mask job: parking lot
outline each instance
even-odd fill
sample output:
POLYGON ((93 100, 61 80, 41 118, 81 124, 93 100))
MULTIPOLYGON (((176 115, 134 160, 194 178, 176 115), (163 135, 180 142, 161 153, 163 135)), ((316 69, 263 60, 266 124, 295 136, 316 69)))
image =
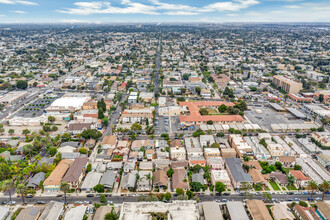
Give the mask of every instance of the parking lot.
POLYGON ((271 108, 265 106, 263 107, 256 107, 245 112, 246 117, 254 124, 258 124, 262 127, 271 130, 271 124, 293 124, 304 123, 304 121, 300 119, 297 118, 291 114, 287 112, 278 112, 276 111, 271 108))
POLYGON ((42 115, 45 109, 51 105, 59 96, 55 97, 47 97, 39 98, 32 103, 28 104, 17 113, 16 116, 21 117, 30 118, 34 117, 38 117, 42 115))

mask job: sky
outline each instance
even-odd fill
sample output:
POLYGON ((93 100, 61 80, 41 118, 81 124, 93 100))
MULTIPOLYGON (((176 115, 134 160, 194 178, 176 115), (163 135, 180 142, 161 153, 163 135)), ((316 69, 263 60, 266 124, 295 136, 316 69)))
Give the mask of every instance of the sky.
POLYGON ((0 0, 0 23, 113 23, 124 22, 135 23, 150 22, 155 23, 178 22, 202 22, 211 23, 234 22, 324 22, 330 22, 330 0, 100 0, 85 1, 79 0, 0 0))

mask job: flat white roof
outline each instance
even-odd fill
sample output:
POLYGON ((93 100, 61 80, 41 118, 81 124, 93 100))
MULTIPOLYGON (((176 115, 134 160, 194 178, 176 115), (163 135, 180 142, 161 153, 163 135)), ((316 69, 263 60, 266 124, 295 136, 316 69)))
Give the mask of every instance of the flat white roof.
POLYGON ((69 107, 77 108, 81 108, 85 101, 89 100, 89 97, 63 97, 54 101, 51 105, 51 107, 58 107, 71 108, 69 107))

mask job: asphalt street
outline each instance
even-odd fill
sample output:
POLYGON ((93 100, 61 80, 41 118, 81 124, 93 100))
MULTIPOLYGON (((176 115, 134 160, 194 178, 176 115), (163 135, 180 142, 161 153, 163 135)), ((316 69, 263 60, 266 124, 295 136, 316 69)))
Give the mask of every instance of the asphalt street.
MULTIPOLYGON (((262 196, 252 195, 254 196, 241 196, 237 195, 231 195, 227 196, 221 195, 222 196, 203 195, 199 195, 200 201, 212 201, 216 200, 223 201, 224 198, 228 201, 243 201, 247 199, 258 199, 262 200, 266 199, 262 196)), ((283 195, 275 194, 271 195, 272 199, 276 199, 278 201, 293 201, 302 200, 307 201, 310 195, 283 195)), ((40 197, 25 198, 25 203, 30 204, 34 204, 38 201, 43 201, 47 203, 51 201, 56 201, 63 202, 65 197, 47 196, 38 196, 40 197)), ((66 201, 70 204, 81 201, 84 202, 84 201, 94 203, 100 203, 100 197, 74 196, 68 196, 66 201)), ((107 197, 107 200, 117 204, 120 204, 124 202, 137 202, 137 196, 115 196, 111 197, 107 197)), ((12 200, 17 202, 17 204, 22 204, 22 199, 19 197, 12 197, 12 200)), ((0 198, 0 203, 4 202, 4 201, 8 202, 10 197, 0 198)), ((325 194, 325 200, 330 200, 330 194, 325 194)), ((313 198, 322 197, 322 195, 313 195, 313 198)), ((176 200, 177 197, 172 197, 172 200, 176 200)))

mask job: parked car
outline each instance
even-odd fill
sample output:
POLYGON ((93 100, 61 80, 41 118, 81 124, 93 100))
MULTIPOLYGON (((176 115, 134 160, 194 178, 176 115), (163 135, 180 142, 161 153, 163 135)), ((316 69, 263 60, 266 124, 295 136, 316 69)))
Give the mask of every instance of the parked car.
POLYGON ((35 204, 42 205, 47 203, 44 201, 37 201, 35 204))
POLYGON ((88 194, 87 197, 94 197, 94 194, 88 194))
POLYGON ((33 195, 27 195, 26 198, 33 198, 33 195))

